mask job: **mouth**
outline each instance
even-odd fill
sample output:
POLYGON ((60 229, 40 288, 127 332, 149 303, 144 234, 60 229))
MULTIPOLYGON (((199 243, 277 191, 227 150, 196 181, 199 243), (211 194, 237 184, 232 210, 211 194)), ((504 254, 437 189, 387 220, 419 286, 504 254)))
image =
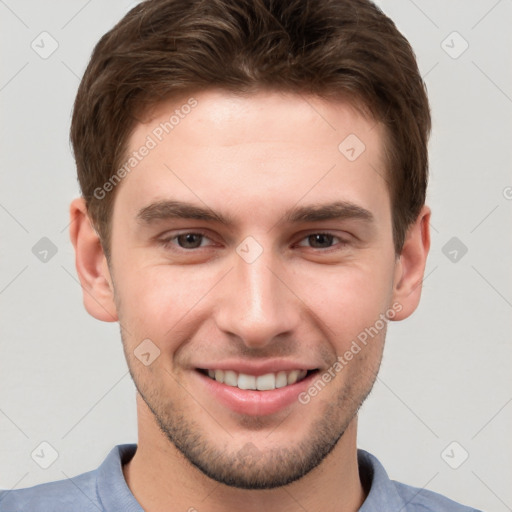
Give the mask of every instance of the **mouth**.
POLYGON ((309 370, 297 369, 286 371, 272 372, 257 376, 234 371, 235 370, 209 369, 204 369, 198 368, 197 371, 217 382, 225 385, 243 390, 264 391, 269 391, 282 388, 293 385, 302 381, 314 373, 318 373, 319 369, 309 370))
POLYGON ((297 369, 267 373, 259 375, 253 375, 230 370, 197 368, 192 374, 196 376, 198 389, 214 403, 239 415, 250 416, 268 416, 282 411, 293 406, 298 407, 305 407, 299 400, 300 394, 305 392, 313 383, 319 373, 319 369, 309 370, 297 369))

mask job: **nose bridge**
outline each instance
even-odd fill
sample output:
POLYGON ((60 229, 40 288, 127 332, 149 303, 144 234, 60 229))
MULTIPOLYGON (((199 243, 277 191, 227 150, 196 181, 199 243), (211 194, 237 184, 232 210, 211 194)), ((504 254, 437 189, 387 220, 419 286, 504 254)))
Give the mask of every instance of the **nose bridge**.
POLYGON ((278 276, 280 267, 279 256, 269 249, 263 250, 262 246, 255 246, 254 241, 248 240, 247 245, 242 242, 233 256, 234 267, 228 278, 229 283, 218 304, 217 317, 218 328, 237 336, 248 346, 263 346, 267 344, 280 334, 288 333, 295 327, 298 316, 292 295, 278 276))
POLYGON ((273 258, 269 255, 270 250, 266 255, 262 255, 255 261, 251 263, 244 261, 238 261, 235 276, 239 279, 242 288, 241 292, 241 301, 247 304, 246 318, 258 321, 265 320, 269 321, 274 316, 276 316, 280 289, 279 282, 273 272, 270 270, 273 258))

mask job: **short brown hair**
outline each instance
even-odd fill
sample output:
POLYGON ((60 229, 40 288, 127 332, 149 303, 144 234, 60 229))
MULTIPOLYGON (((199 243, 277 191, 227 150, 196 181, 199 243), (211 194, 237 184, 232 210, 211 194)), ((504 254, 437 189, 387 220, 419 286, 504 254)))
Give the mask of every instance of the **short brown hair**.
POLYGON ((71 137, 82 194, 107 256, 110 252, 110 221, 116 188, 99 200, 95 191, 109 180, 121 164, 126 153, 129 137, 141 112, 163 100, 197 91, 215 88, 243 94, 265 90, 314 94, 327 99, 342 98, 358 106, 386 127, 387 147, 387 177, 392 207, 395 253, 400 254, 408 228, 416 219, 425 201, 428 178, 428 159, 427 146, 431 123, 428 99, 412 48, 390 19, 368 0, 147 0, 135 7, 97 43, 78 90, 72 118, 71 137))

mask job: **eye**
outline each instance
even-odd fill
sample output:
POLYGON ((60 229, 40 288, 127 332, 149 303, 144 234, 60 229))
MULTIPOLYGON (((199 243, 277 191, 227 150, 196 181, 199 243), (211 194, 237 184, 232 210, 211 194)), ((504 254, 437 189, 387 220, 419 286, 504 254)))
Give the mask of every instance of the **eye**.
MULTIPOLYGON (((210 239, 202 232, 184 232, 165 238, 160 241, 164 248, 180 251, 181 250, 189 251, 212 245, 207 243, 210 239)), ((327 250, 333 248, 333 250, 340 249, 347 245, 347 241, 333 234, 324 232, 312 233, 304 237, 297 245, 303 247, 309 247, 313 249, 324 250, 320 252, 328 252, 327 250)))
POLYGON ((319 232, 310 234, 303 239, 298 245, 301 246, 305 246, 303 242, 305 241, 309 243, 309 246, 315 249, 328 249, 332 247, 335 240, 339 241, 338 245, 343 246, 347 244, 347 242, 339 237, 328 233, 319 232))
POLYGON ((196 249, 204 246, 202 242, 209 239, 202 233, 198 232, 186 232, 184 233, 178 234, 168 238, 161 240, 164 247, 170 247, 175 248, 188 250, 192 249, 196 249))

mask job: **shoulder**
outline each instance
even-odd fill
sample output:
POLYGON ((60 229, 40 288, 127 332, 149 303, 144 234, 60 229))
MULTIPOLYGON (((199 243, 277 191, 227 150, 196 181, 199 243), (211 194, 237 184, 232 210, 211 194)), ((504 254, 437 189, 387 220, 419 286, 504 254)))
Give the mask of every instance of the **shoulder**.
POLYGON ((97 469, 68 479, 42 484, 23 489, 5 490, 0 491, 0 512, 61 512, 73 510, 80 510, 80 512, 98 511, 100 509, 96 489, 96 477, 97 469))
POLYGON ((395 481, 390 480, 383 466, 375 456, 363 450, 358 449, 358 460, 360 477, 368 493, 367 497, 359 512, 388 512, 399 510, 406 512, 481 512, 473 508, 458 503, 440 494, 422 488, 418 488, 395 481))
POLYGON ((398 494, 402 499, 407 508, 403 509, 409 512, 479 512, 478 510, 458 503, 440 494, 424 489, 411 486, 395 481, 391 481, 395 488, 398 494))
POLYGON ((121 465, 131 459, 137 447, 135 444, 116 445, 97 469, 72 477, 23 489, 9 490, 0 490, 0 512, 96 512, 106 510, 120 510, 141 511, 125 482, 121 465))

